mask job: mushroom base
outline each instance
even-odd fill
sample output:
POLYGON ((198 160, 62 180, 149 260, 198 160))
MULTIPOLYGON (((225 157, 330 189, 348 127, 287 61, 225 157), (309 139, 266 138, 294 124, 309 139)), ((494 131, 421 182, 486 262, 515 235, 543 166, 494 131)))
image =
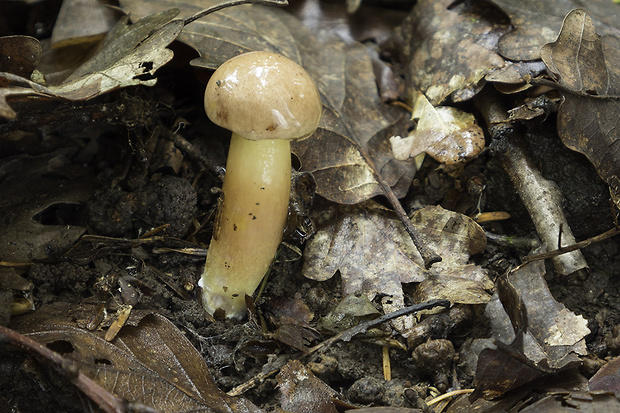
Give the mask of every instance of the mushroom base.
POLYGON ((291 167, 290 142, 286 140, 274 140, 252 141, 233 133, 227 161, 227 168, 223 190, 223 198, 215 225, 213 237, 208 250, 205 268, 199 284, 202 289, 203 306, 211 315, 218 309, 223 310, 227 317, 241 318, 245 315, 245 295, 252 295, 271 264, 281 241, 287 217, 290 191, 291 167))

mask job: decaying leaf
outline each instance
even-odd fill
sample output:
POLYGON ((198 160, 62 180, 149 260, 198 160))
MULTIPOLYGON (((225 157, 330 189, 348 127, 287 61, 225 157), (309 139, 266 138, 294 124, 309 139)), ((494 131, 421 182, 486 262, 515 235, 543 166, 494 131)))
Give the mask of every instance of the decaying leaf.
POLYGON ((149 16, 129 26, 128 17, 122 18, 113 28, 99 46, 98 51, 59 84, 47 86, 8 72, 0 72, 0 82, 10 85, 0 88, 0 116, 11 119, 17 115, 7 102, 23 96, 31 96, 82 101, 113 90, 133 85, 154 85, 157 80, 152 77, 156 70, 173 58, 173 52, 165 47, 174 40, 184 26, 182 20, 172 20, 179 10, 169 10, 158 14, 149 16))
POLYGON ((55 47, 61 47, 81 43, 91 43, 104 37, 118 20, 117 11, 102 2, 95 0, 70 0, 63 2, 55 22, 51 38, 51 44, 55 47))
POLYGON ((393 137, 389 139, 396 159, 403 160, 414 158, 422 153, 426 153, 439 162, 449 165, 462 163, 475 157, 481 152, 485 144, 484 132, 477 124, 473 115, 453 107, 443 106, 433 107, 424 95, 419 92, 414 92, 414 108, 412 114, 412 119, 418 119, 417 127, 407 138, 393 137))
POLYGON ((366 295, 358 295, 353 294, 345 296, 336 307, 320 320, 319 327, 323 330, 334 334, 339 333, 357 325, 361 322, 374 319, 382 315, 373 305, 366 295))
POLYGON ((606 364, 593 376, 589 379, 589 390, 595 392, 606 391, 620 396, 620 357, 615 357, 606 364))
POLYGON ((540 58, 540 50, 543 45, 553 41, 561 27, 564 17, 572 10, 576 8, 587 8, 589 13, 595 16, 595 25, 598 32, 605 35, 619 35, 620 12, 617 7, 605 0, 593 0, 589 1, 569 0, 544 1, 530 0, 516 2, 509 0, 491 0, 510 17, 511 22, 515 29, 509 33, 505 34, 499 41, 499 51, 506 58, 517 61, 522 60, 532 60, 540 58))
POLYGON ((467 216, 435 206, 430 206, 417 211, 412 216, 413 223, 433 249, 442 256, 442 261, 434 264, 430 269, 430 275, 418 285, 414 297, 417 302, 423 302, 434 299, 446 299, 454 303, 473 304, 487 303, 491 297, 488 291, 493 288, 493 283, 483 268, 474 264, 468 264, 470 256, 481 253, 486 246, 486 237, 482 228, 467 216))
POLYGON ((76 176, 75 171, 69 172, 54 168, 54 160, 62 160, 64 156, 68 156, 67 152, 60 152, 30 157, 14 158, 0 166, 0 172, 4 177, 0 190, 0 210, 5 211, 0 218, 0 255, 4 261, 23 262, 46 259, 52 256, 66 252, 86 230, 85 222, 76 222, 76 212, 83 208, 93 189, 92 175, 76 176), (55 179, 53 175, 64 176, 65 180, 55 179))
MULTIPOLYGON (((541 51, 541 55, 550 72, 557 77, 558 83, 566 89, 562 92, 564 100, 559 109, 558 118, 558 133, 566 146, 587 156, 603 180, 608 184, 613 199, 616 205, 620 205, 620 150, 617 143, 620 138, 620 99, 620 37, 615 38, 615 47, 605 47, 595 29, 593 21, 584 10, 578 9, 572 11, 567 15, 558 38, 554 43, 546 44, 541 51)), ((609 36, 608 45, 612 44, 609 36)))
POLYGON ((27 78, 31 76, 39 61, 42 52, 42 48, 38 40, 29 36, 17 36, 12 36, 0 37, 0 72, 6 72, 27 78))
POLYGON ((551 374, 579 364, 579 355, 586 355, 585 337, 590 331, 584 318, 576 315, 554 299, 549 290, 544 279, 544 263, 541 261, 530 264, 501 278, 497 286, 500 300, 494 299, 487 306, 486 313, 491 323, 497 347, 484 349, 479 356, 476 374, 476 394, 489 399, 496 398, 515 388, 547 374, 551 374))
POLYGON ((475 94, 479 83, 487 73, 504 65, 504 60, 494 51, 498 38, 507 30, 506 26, 492 23, 462 2, 452 8, 453 0, 425 0, 417 2, 410 15, 399 28, 399 35, 403 41, 403 59, 409 69, 408 81, 413 89, 422 91, 433 105, 438 105, 451 95, 454 101, 470 99, 475 94))
POLYGON ((100 335, 78 328, 71 320, 60 316, 62 303, 58 302, 55 306, 19 319, 19 331, 46 345, 56 348, 62 343, 63 355, 75 361, 79 371, 92 378, 109 391, 129 401, 141 403, 159 411, 172 412, 202 411, 207 412, 233 412, 240 413, 261 412, 258 408, 245 399, 230 397, 217 388, 201 356, 186 338, 170 321, 159 315, 146 316, 137 327, 125 326, 112 343, 105 341, 100 335))
POLYGON ((429 271, 425 269, 421 259, 410 238, 389 211, 371 202, 362 205, 334 208, 317 221, 318 231, 306 246, 302 273, 309 278, 321 281, 331 278, 338 270, 342 280, 343 296, 362 292, 372 300, 378 294, 383 295, 383 307, 385 312, 390 312, 404 307, 402 283, 421 282, 418 298, 421 302, 436 298, 446 298, 453 302, 466 303, 478 303, 488 301, 489 296, 487 292, 493 285, 481 268, 467 263, 469 256, 481 252, 487 243, 482 229, 472 220, 462 215, 439 207, 427 207, 414 213, 412 219, 414 226, 424 237, 429 246, 442 256, 442 262, 434 264, 429 271))
POLYGON ((314 316, 305 302, 298 297, 271 299, 266 307, 266 313, 269 317, 270 322, 277 329, 269 335, 274 339, 295 349, 306 352, 313 340, 316 340, 319 336, 318 332, 310 326, 310 322, 314 316))
POLYGON ((285 365, 277 376, 278 386, 281 394, 280 401, 280 407, 287 411, 295 413, 303 413, 307 412, 320 413, 337 413, 337 410, 332 400, 338 394, 320 379, 319 379, 298 360, 292 360, 285 365))
MULTIPOLYGON (((225 9, 187 25, 177 39, 197 50, 202 57, 193 61, 192 65, 213 69, 237 54, 257 50, 273 51, 288 57, 303 66, 317 83, 325 110, 318 131, 310 138, 293 144, 293 151, 301 159, 301 170, 313 173, 317 183, 317 193, 333 201, 346 204, 355 204, 382 193, 374 173, 379 173, 399 198, 405 195, 414 176, 415 167, 412 163, 395 160, 386 138, 393 135, 403 134, 408 124, 401 111, 383 104, 378 94, 370 56, 363 45, 356 43, 348 44, 333 42, 323 45, 293 16, 280 9, 255 5, 245 5, 225 9), (358 148, 366 149, 376 168, 375 172, 358 148)), ((162 7, 166 4, 153 5, 143 0, 125 0, 120 3, 135 16, 140 16, 153 7, 162 7)), ((183 5, 180 17, 188 16, 201 9, 195 6, 183 5)), ((205 7, 217 4, 216 0, 200 3, 205 7)))
POLYGON ((328 280, 339 270, 342 280, 343 296, 359 293, 367 295, 371 300, 378 294, 383 294, 389 297, 394 306, 393 310, 404 307, 404 300, 401 283, 419 282, 425 279, 427 274, 420 256, 401 224, 390 213, 374 203, 370 202, 361 205, 337 207, 330 210, 316 222, 318 231, 307 244, 304 254, 303 274, 308 278, 320 281, 328 280))

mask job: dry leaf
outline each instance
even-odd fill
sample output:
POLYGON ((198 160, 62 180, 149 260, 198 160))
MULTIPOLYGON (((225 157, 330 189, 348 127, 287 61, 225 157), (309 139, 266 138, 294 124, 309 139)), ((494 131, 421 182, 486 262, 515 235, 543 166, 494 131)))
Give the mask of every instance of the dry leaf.
POLYGON ((41 46, 37 39, 29 36, 17 36, 12 36, 0 37, 0 72, 6 72, 27 78, 31 76, 39 61, 42 51, 41 46))
POLYGON ((422 153, 426 153, 442 164, 452 165, 465 162, 477 156, 484 148, 485 140, 483 131, 477 124, 473 115, 455 108, 446 106, 433 107, 424 95, 419 92, 415 92, 414 107, 412 114, 412 119, 418 119, 417 127, 407 138, 393 137, 389 139, 396 159, 403 160, 414 158, 422 153))
POLYGON ((362 205, 332 208, 327 214, 316 221, 318 231, 307 244, 304 254, 303 275, 311 279, 322 281, 329 279, 339 270, 342 280, 343 296, 359 293, 367 295, 372 300, 378 293, 390 296, 395 309, 404 307, 404 300, 401 283, 420 282, 428 275, 420 256, 401 224, 389 212, 372 202, 368 202, 362 205))
POLYGON ((4 261, 23 262, 47 259, 68 250, 86 230, 85 222, 78 222, 76 213, 87 201, 93 189, 93 177, 81 171, 82 176, 67 175, 62 169, 56 169, 51 166, 68 154, 62 151, 54 153, 16 158, 0 167, 0 175, 4 176, 0 190, 0 210, 5 211, 0 218, 0 255, 4 261), (57 176, 63 176, 66 180, 59 180, 57 176), (69 218, 65 222, 60 217, 69 218))
MULTIPOLYGON (((608 185, 616 205, 620 205, 620 152, 617 143, 620 138, 620 122, 618 115, 620 108, 618 97, 620 93, 620 38, 615 38, 615 47, 605 47, 596 31, 593 21, 585 11, 578 9, 571 12, 567 15, 557 40, 544 46, 541 51, 543 60, 550 70, 558 79, 558 83, 565 88, 562 92, 564 100, 559 109, 558 120, 558 132, 566 146, 587 156, 601 177, 608 185)), ((608 37, 607 46, 613 45, 612 38, 608 37)))
POLYGON ((560 397, 554 395, 549 395, 520 411, 522 413, 553 413, 570 411, 570 410, 582 413, 591 413, 620 411, 620 403, 614 395, 608 394, 594 393, 577 391, 560 397))
POLYGON ((262 411, 246 400, 228 396, 216 387, 201 356, 186 338, 170 321, 159 315, 146 316, 136 327, 125 326, 112 343, 105 341, 101 336, 79 328, 62 314, 67 314, 67 306, 61 303, 19 319, 19 331, 51 347, 61 342, 65 350, 63 355, 75 361, 80 371, 93 379, 109 391, 131 402, 138 402, 162 412, 188 412, 192 411, 249 413, 262 411))
POLYGON ((470 256, 481 253, 486 246, 486 237, 481 227, 470 218, 464 215, 435 206, 429 206, 415 212, 411 217, 414 224, 429 245, 434 250, 442 257, 442 261, 434 264, 430 269, 430 273, 427 278, 418 285, 414 297, 417 302, 423 302, 434 299, 446 299, 456 303, 471 304, 479 304, 488 302, 491 296, 488 291, 494 286, 483 267, 468 263, 470 256))
POLYGON ((439 104, 452 94, 453 100, 463 100, 473 97, 480 82, 487 73, 504 65, 504 61, 495 51, 497 40, 506 30, 505 26, 491 23, 485 18, 467 7, 467 3, 462 2, 452 8, 453 0, 425 0, 417 2, 410 15, 398 29, 398 34, 403 40, 403 60, 409 69, 408 81, 413 89, 422 91, 433 105, 439 104))
POLYGON ((572 367, 579 363, 579 355, 588 354, 584 339, 590 332, 587 326, 587 320, 575 314, 553 298, 544 279, 544 262, 539 261, 530 264, 501 278, 497 286, 500 300, 493 300, 487 305, 486 314, 490 320, 493 332, 498 348, 483 350, 479 357, 476 375, 476 393, 486 398, 496 398, 511 390, 546 374, 551 374, 572 367))
POLYGON ((98 0, 65 0, 62 4, 55 22, 51 38, 51 44, 55 47, 62 47, 79 43, 87 43, 96 41, 104 37, 107 32, 112 28, 118 19, 118 12, 102 2, 98 0))
POLYGON ((11 119, 17 115, 6 101, 22 96, 31 96, 72 100, 86 100, 113 90, 133 85, 154 85, 157 80, 152 77, 156 70, 173 58, 173 52, 165 47, 174 40, 184 26, 181 20, 171 20, 179 12, 173 9, 162 13, 146 17, 132 25, 128 25, 128 18, 121 19, 108 34, 95 54, 74 71, 68 78, 58 85, 46 86, 13 74, 5 72, 0 73, 0 84, 10 84, 0 89, 0 116, 11 119))
POLYGON ((363 205, 333 208, 317 220, 317 233, 307 244, 304 254, 303 276, 320 281, 330 279, 338 270, 341 274, 343 295, 362 293, 372 300, 378 294, 385 296, 382 301, 384 312, 390 312, 404 307, 402 283, 421 282, 416 302, 421 302, 436 298, 446 298, 454 302, 465 303, 479 303, 488 301, 490 296, 486 291, 494 286, 482 268, 467 263, 469 256, 481 252, 486 245, 486 238, 481 228, 469 217, 438 207, 427 207, 414 213, 411 220, 429 246, 442 257, 442 262, 433 264, 429 271, 425 269, 421 259, 410 238, 392 214, 376 204, 369 202, 363 205))
POLYGON ((540 58, 541 47, 545 44, 553 41, 561 27, 564 17, 572 10, 576 8, 587 8, 589 13, 595 16, 595 25, 598 32, 605 35, 620 35, 620 7, 607 0, 590 0, 586 2, 575 0, 561 0, 549 1, 527 0, 517 2, 510 0, 492 0, 491 2, 501 8, 510 18, 511 22, 515 29, 501 38, 498 45, 500 53, 505 57, 512 60, 532 60, 540 58))
POLYGON ((277 377, 278 385, 281 395, 280 400, 280 407, 288 412, 297 413, 304 413, 308 412, 317 413, 337 413, 337 410, 332 400, 338 394, 326 384, 319 379, 298 360, 292 360, 282 367, 277 377))

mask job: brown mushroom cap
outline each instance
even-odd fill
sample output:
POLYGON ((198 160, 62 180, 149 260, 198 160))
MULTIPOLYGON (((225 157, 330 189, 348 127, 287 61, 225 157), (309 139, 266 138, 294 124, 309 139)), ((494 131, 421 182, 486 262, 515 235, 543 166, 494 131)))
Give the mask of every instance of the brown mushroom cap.
POLYGON ((207 85, 205 95, 205 109, 207 116, 215 123, 250 140, 271 139, 300 139, 308 136, 316 130, 322 114, 322 108, 319 93, 313 81, 305 70, 295 62, 279 54, 268 52, 250 52, 235 57, 222 64, 213 74, 207 85))

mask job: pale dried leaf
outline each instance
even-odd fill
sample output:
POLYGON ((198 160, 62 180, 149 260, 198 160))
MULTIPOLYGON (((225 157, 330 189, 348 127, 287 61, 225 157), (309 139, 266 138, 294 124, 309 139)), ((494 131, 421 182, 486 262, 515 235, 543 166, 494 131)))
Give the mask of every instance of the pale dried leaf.
POLYGON ((121 19, 103 41, 97 53, 75 70, 63 83, 53 86, 45 86, 5 72, 0 74, 0 78, 9 83, 10 87, 0 88, 0 114, 9 119, 15 118, 15 113, 7 103, 7 98, 27 95, 50 98, 74 100, 86 100, 113 90, 134 85, 155 85, 156 79, 152 77, 156 70, 172 59, 173 52, 165 47, 174 40, 184 26, 181 20, 171 20, 179 11, 169 10, 163 13, 146 17, 132 25, 127 25, 127 18, 121 19))
POLYGON ((442 257, 442 262, 434 264, 429 271, 425 269, 422 261, 410 238, 400 223, 389 212, 373 203, 367 203, 362 205, 334 208, 317 220, 318 231, 308 243, 305 251, 302 272, 306 277, 319 281, 328 280, 339 270, 342 281, 343 295, 362 293, 372 299, 379 294, 391 297, 382 303, 386 312, 402 308, 404 302, 402 283, 421 282, 420 301, 448 296, 455 302, 479 303, 488 301, 489 294, 485 291, 493 287, 484 270, 477 266, 467 264, 469 257, 482 251, 486 245, 486 238, 481 228, 469 217, 438 207, 427 207, 414 213, 412 217, 413 224, 431 248, 442 257))
POLYGON ((477 156, 484 148, 485 140, 483 131, 477 124, 473 115, 453 107, 444 106, 433 107, 424 95, 419 92, 415 92, 414 107, 412 114, 412 119, 418 119, 417 127, 407 138, 394 137, 390 138, 392 149, 396 159, 405 160, 414 158, 422 153, 426 153, 442 164, 452 165, 465 162, 477 156))
POLYGON ((433 105, 439 104, 451 95, 453 100, 461 101, 473 97, 479 88, 479 84, 486 74, 504 65, 504 60, 495 51, 498 38, 508 29, 500 24, 494 24, 470 11, 467 2, 461 2, 457 4, 450 0, 422 0, 415 5, 410 15, 398 29, 398 35, 403 41, 402 49, 403 59, 409 69, 407 81, 412 89, 419 90, 425 94, 433 105))

